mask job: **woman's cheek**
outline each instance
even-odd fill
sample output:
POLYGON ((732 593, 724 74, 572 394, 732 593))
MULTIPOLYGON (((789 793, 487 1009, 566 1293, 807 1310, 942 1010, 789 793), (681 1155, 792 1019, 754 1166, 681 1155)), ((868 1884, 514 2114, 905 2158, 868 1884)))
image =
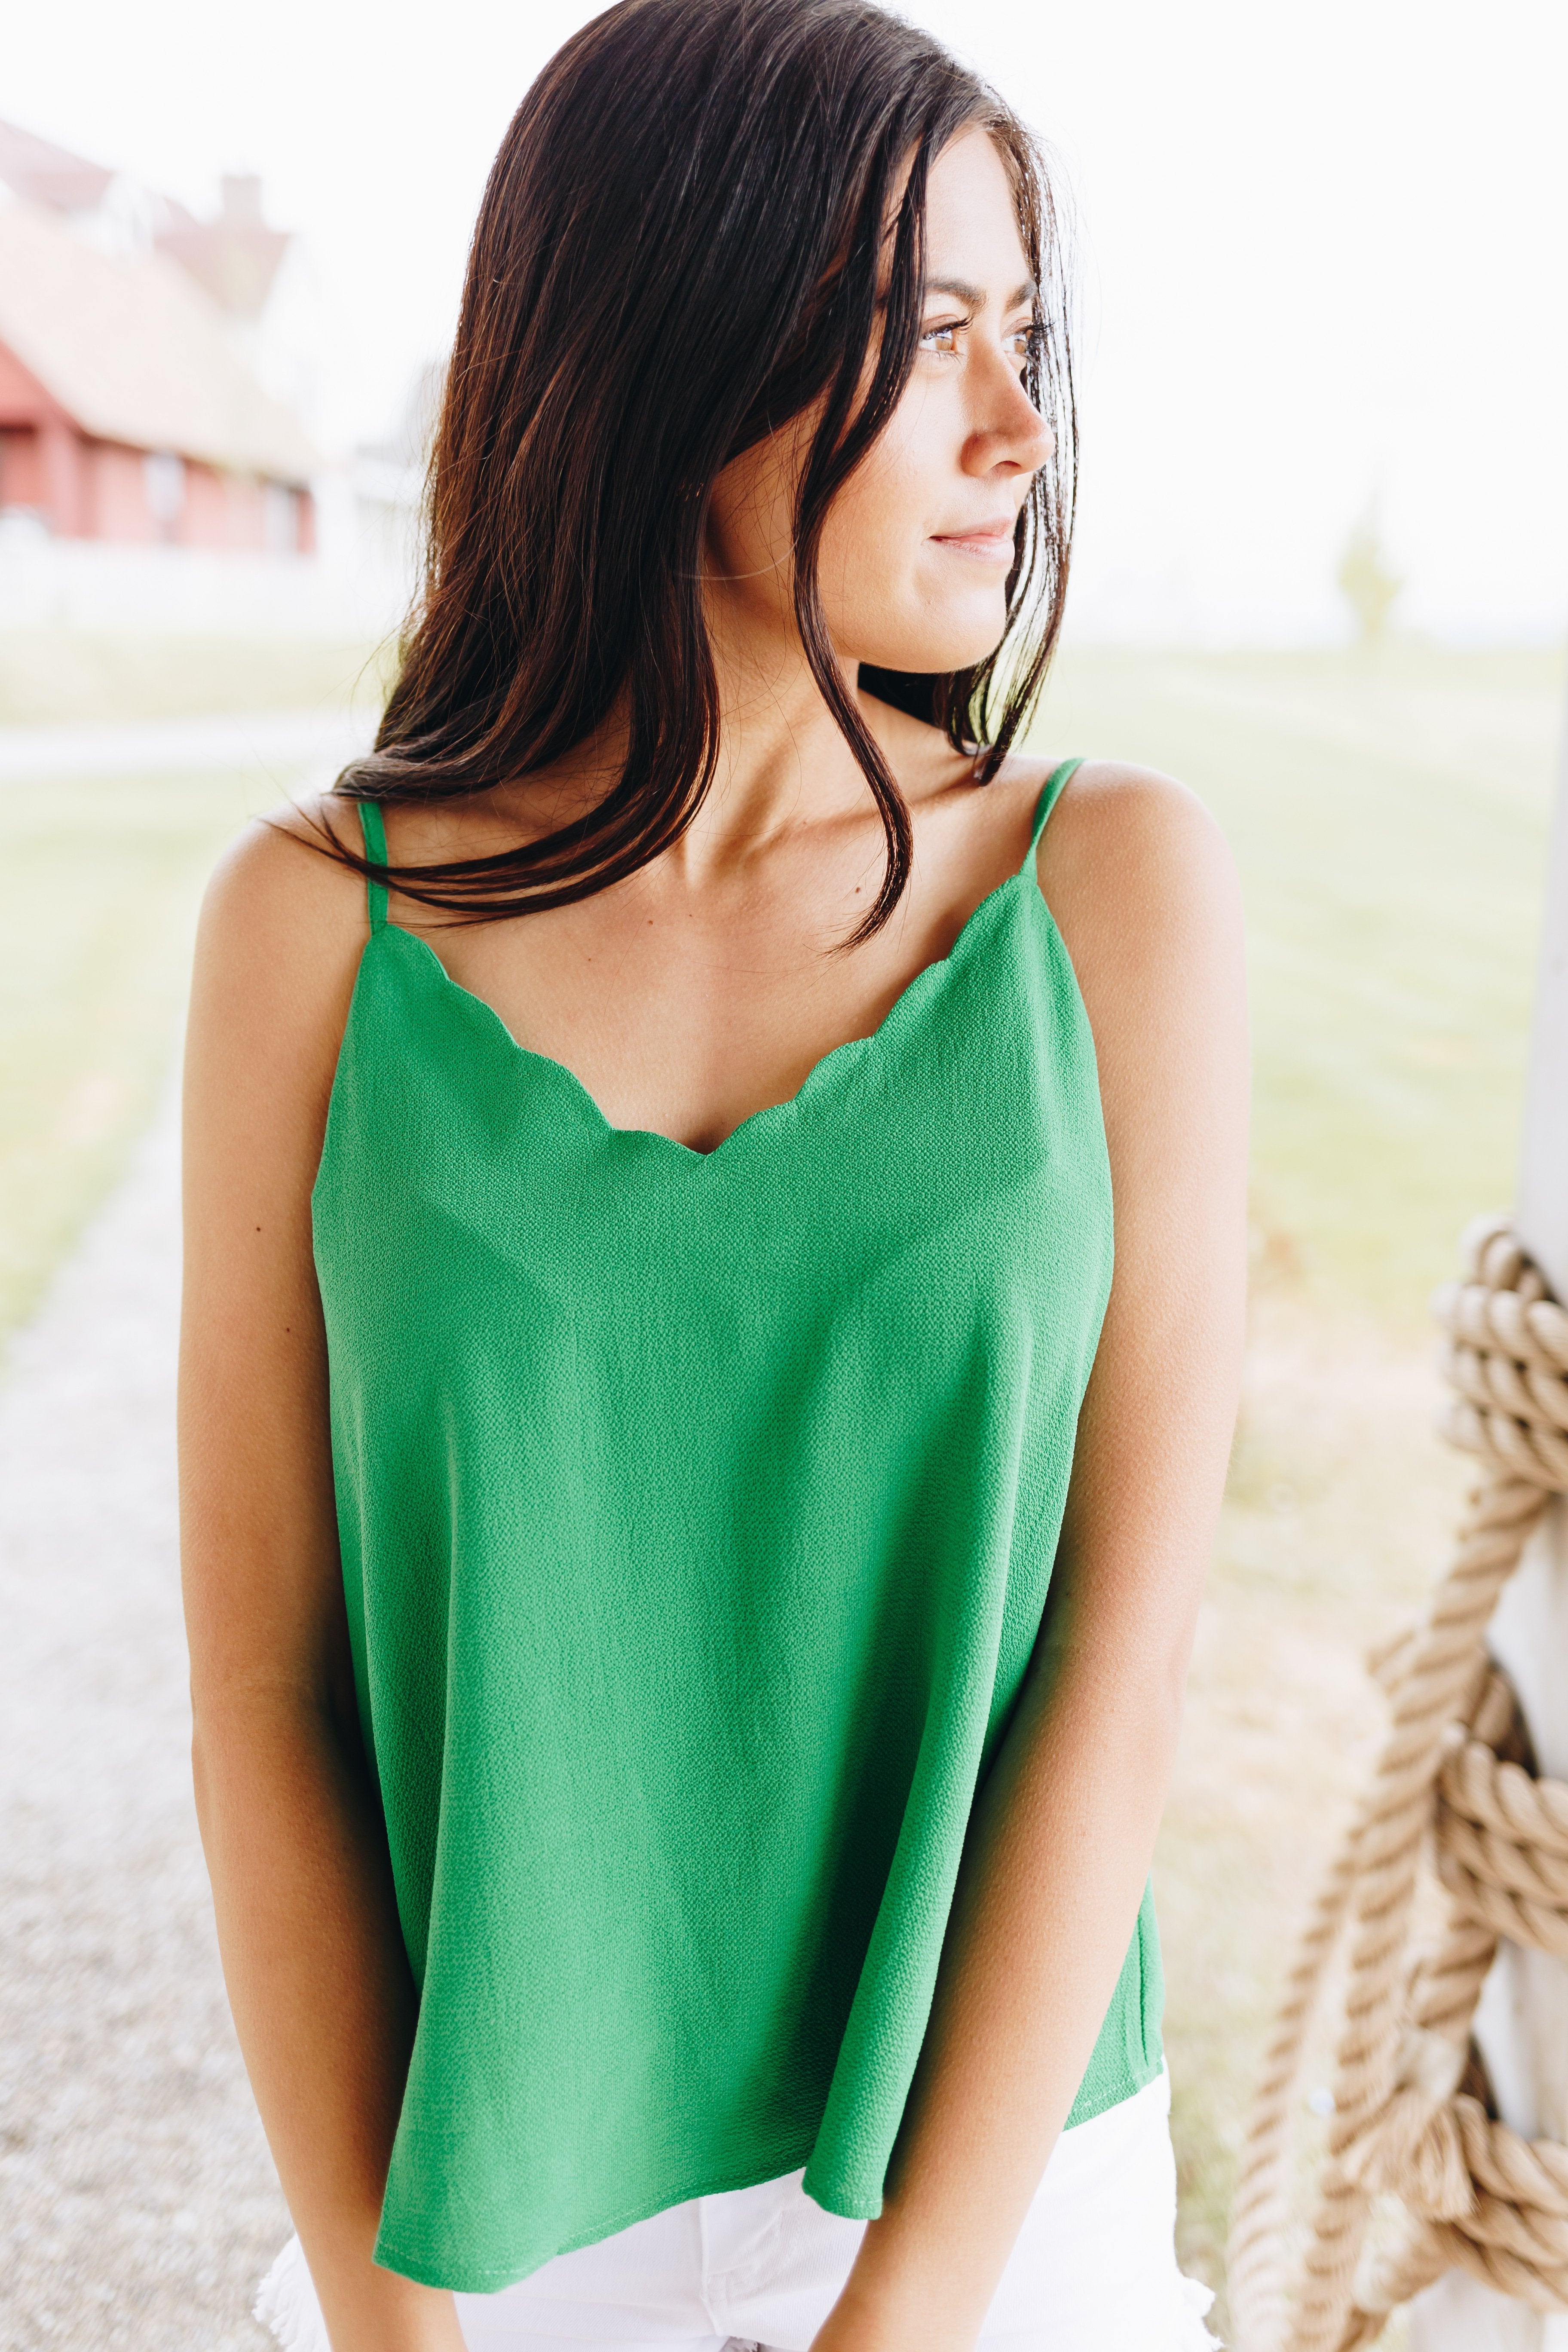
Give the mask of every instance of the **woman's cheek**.
POLYGON ((864 659, 886 659, 880 648, 889 637, 899 639, 921 603, 916 583, 921 541, 893 498, 858 501, 854 510, 837 517, 825 540, 819 562, 819 581, 830 632, 840 649, 864 659))

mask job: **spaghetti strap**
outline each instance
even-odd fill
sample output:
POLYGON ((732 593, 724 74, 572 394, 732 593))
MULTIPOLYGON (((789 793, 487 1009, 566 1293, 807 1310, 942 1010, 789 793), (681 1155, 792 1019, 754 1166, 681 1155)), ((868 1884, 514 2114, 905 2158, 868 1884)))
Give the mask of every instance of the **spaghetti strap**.
POLYGON ((1035 856, 1047 822, 1063 788, 1083 761, 1081 757, 1062 761, 1047 778, 1037 803, 1028 850, 1023 864, 1026 868, 1035 856))
MULTIPOLYGON (((362 801, 357 803, 363 837, 365 856, 370 862, 384 868, 387 863, 387 847, 383 816, 379 805, 373 802, 362 801)), ((372 935, 386 927, 388 910, 388 888, 384 882, 367 877, 367 903, 372 935)))

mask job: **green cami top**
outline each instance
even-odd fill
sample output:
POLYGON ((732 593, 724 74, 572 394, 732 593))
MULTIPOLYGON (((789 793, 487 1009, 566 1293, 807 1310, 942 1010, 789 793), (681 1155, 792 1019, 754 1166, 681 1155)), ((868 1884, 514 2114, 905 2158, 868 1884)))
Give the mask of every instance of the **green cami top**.
MULTIPOLYGON (((754 1113, 708 1154, 654 1132, 616 1129, 563 1064, 523 1048, 416 935, 391 924, 376 885, 312 1198, 342 1568, 363 1731, 378 1785, 419 2016, 376 2247, 382 2263, 427 2284, 483 2292, 677 2202, 805 2169, 805 2189, 833 2213, 874 2217, 923 2032, 967 1821, 1036 1643, 1112 1264, 1112 1198, 1091 1035, 1068 957, 1037 883, 1035 847, 1072 761, 1047 782, 1026 862, 973 911, 948 956, 918 973, 874 1034, 826 1054, 794 1098, 754 1113)), ((1131 2095, 1159 2072, 1160 1968, 1148 1898, 1070 2121, 1131 2095)), ((363 805, 367 856, 385 862, 380 812, 363 805)))

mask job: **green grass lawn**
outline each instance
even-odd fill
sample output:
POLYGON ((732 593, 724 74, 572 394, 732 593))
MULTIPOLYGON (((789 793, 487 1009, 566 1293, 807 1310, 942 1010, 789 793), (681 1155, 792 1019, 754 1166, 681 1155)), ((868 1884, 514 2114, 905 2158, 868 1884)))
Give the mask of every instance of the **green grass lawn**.
MULTIPOLYGON (((0 782, 0 865, 5 904, 0 929, 0 1343, 35 1305, 47 1278, 123 1164, 169 1071, 202 887, 223 842, 297 779, 223 774, 0 782)), ((43 629, 0 633, 0 725, 128 721, 229 711, 374 709, 382 690, 385 648, 298 640, 103 637, 43 629)))
POLYGON ((37 787, 0 781, 0 865, 6 905, 0 933, 0 1339, 31 1311, 52 1272, 121 1169, 166 1078, 186 984, 195 921, 205 880, 223 843, 278 792, 229 776, 50 782, 37 787))
POLYGON ((41 629, 0 631, 0 726, 68 721, 72 724, 261 710, 335 709, 352 701, 374 707, 392 657, 389 647, 304 639, 150 637, 41 629))
MULTIPOLYGON (((1183 1764, 1155 1873, 1165 1933, 1184 2258, 1217 2283, 1245 2099, 1291 1925, 1363 1768, 1379 1714, 1358 1663, 1366 1642, 1405 1615, 1438 1570, 1461 1474, 1427 1433, 1437 1394, 1426 1363, 1425 1296, 1451 1269, 1459 1226, 1511 1194, 1552 777, 1562 717, 1563 662, 1542 654, 1448 655, 1396 645, 1381 656, 1068 653, 1058 667, 1036 740, 1042 749, 1126 756, 1179 774, 1209 802, 1235 846, 1248 912, 1256 1068, 1254 1332, 1246 1404, 1198 1648, 1183 1764)), ((0 1338, 26 1314, 121 1166, 167 1074, 201 886, 219 846, 277 787, 216 777, 0 786, 0 861, 7 898, 0 939, 0 1338)), ((58 717, 61 681, 93 672, 100 718, 223 708, 300 707, 342 700, 364 655, 344 647, 297 664, 160 646, 138 661, 56 645, 18 701, 22 657, 0 639, 0 716, 58 717)))
POLYGON ((1354 654, 1138 656, 1119 653, 1068 654, 1055 675, 1036 739, 1052 748, 1118 755, 1163 767, 1195 788, 1223 823, 1241 868, 1248 920, 1256 1074, 1254 1207, 1260 1277, 1296 1286, 1324 1308, 1363 1310, 1405 1328, 1421 1317, 1427 1290, 1451 1270, 1454 1236, 1468 1215, 1510 1199, 1552 770, 1563 718, 1563 660, 1552 655, 1452 655, 1395 645, 1375 658, 1354 654))

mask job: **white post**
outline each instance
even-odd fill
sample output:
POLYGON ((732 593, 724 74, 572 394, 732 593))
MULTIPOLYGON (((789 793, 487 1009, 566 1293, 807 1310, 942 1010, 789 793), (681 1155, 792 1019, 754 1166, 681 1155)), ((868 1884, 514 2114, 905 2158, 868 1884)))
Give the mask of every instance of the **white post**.
MULTIPOLYGON (((1547 901, 1515 1215, 1519 1235, 1559 1299, 1568 1304, 1568 739, 1565 735, 1548 872, 1547 901)), ((1568 2141, 1568 1962, 1504 1943, 1482 1993, 1475 2030, 1504 2121, 1526 2136, 1568 2141)), ((1519 1695, 1542 1772, 1568 1780, 1568 1509, 1558 1500, 1500 1601, 1490 1631, 1490 1646, 1519 1695)), ((1544 2317, 1458 2273, 1449 2273, 1411 2306, 1410 2352, 1568 2352, 1568 2316, 1544 2317)))

